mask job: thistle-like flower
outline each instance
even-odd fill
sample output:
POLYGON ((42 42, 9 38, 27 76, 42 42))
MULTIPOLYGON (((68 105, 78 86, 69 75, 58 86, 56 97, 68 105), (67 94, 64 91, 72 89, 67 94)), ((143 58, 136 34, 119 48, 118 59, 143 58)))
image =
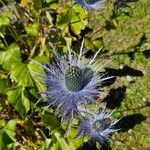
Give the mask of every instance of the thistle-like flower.
POLYGON ((86 136, 88 137, 90 141, 94 142, 98 141, 101 144, 105 144, 105 143, 111 136, 113 132, 118 131, 118 129, 113 128, 118 121, 119 120, 112 122, 110 118, 112 114, 114 111, 110 113, 105 110, 107 109, 103 109, 100 113, 90 112, 86 113, 85 117, 80 118, 80 120, 78 126, 79 132, 77 136, 82 137, 86 136))
POLYGON ((90 10, 98 10, 103 6, 104 0, 75 0, 77 4, 81 5, 81 6, 86 8, 90 10))
POLYGON ((59 56, 56 52, 54 53, 55 63, 47 66, 43 66, 45 70, 47 75, 45 79, 45 82, 47 86, 47 91, 46 89, 45 93, 48 97, 49 105, 54 107, 57 111, 62 120, 68 120, 72 119, 75 115, 80 113, 79 108, 79 107, 84 106, 90 103, 95 101, 95 96, 97 96, 100 92, 99 87, 103 81, 109 78, 110 77, 106 78, 102 77, 105 75, 99 75, 99 70, 93 70, 92 66, 94 65, 95 61, 96 58, 100 50, 96 53, 92 59, 86 63, 83 59, 83 41, 82 43, 78 57, 68 46, 68 54, 66 59, 59 56))

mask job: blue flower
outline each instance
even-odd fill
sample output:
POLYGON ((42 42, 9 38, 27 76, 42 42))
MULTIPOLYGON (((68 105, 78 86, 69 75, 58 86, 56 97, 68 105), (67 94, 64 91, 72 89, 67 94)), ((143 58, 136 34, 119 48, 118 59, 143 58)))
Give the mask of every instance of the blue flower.
POLYGON ((102 144, 106 144, 105 143, 111 136, 113 132, 118 131, 119 130, 114 128, 116 123, 119 121, 111 121, 110 117, 114 111, 110 113, 105 110, 107 109, 103 109, 101 112, 96 113, 92 111, 93 112, 86 112, 85 117, 81 117, 78 126, 79 132, 77 136, 83 137, 86 136, 88 137, 90 141, 95 142, 97 141, 102 144))
POLYGON ((77 4, 81 5, 82 6, 88 8, 86 9, 94 10, 98 10, 103 6, 104 0, 75 0, 77 4))
POLYGON ((79 107, 84 106, 85 106, 90 103, 95 102, 95 96, 96 96, 100 93, 101 93, 98 87, 100 86, 103 81, 109 78, 110 77, 106 78, 102 77, 105 75, 99 75, 99 70, 93 70, 92 66, 94 65, 96 57, 101 49, 96 53, 92 59, 85 63, 83 56, 84 55, 83 48, 83 42, 80 49, 80 52, 78 56, 68 47, 68 53, 67 58, 63 58, 59 56, 56 52, 54 54, 55 62, 56 63, 45 66, 43 65, 47 75, 43 82, 45 82, 47 86, 47 90, 44 92, 47 96, 49 103, 49 105, 57 109, 56 110, 56 111, 63 121, 64 120, 69 120, 73 118, 78 114, 80 113, 79 107))

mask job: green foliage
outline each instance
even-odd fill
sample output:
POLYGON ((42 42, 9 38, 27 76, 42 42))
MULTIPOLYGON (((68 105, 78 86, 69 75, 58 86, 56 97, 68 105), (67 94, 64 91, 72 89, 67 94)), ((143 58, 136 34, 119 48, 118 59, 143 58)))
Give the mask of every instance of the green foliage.
POLYGON ((4 38, 5 32, 5 27, 10 24, 10 17, 12 14, 12 12, 10 11, 5 11, 7 12, 3 13, 4 14, 0 16, 0 37, 4 38))
POLYGON ((27 35, 34 37, 36 37, 38 33, 38 23, 37 22, 33 24, 28 24, 26 27, 27 35))
POLYGON ((55 137, 57 142, 50 148, 53 150, 64 150, 62 149, 71 150, 75 150, 75 145, 70 141, 72 140, 66 139, 65 139, 62 137, 61 136, 59 133, 55 133, 54 136, 55 137))
POLYGON ((45 125, 46 127, 47 125, 47 129, 48 127, 51 132, 56 132, 56 130, 59 130, 61 126, 60 122, 58 121, 58 117, 57 119, 55 115, 52 111, 51 109, 50 111, 46 111, 44 114, 43 116, 42 114, 42 120, 45 125))
POLYGON ((27 94, 24 87, 18 87, 13 89, 12 89, 7 92, 8 100, 15 108, 20 114, 24 119, 26 115, 30 108, 30 105, 29 100, 26 95, 27 94))
MULTIPOLYGON (((74 139, 77 131, 73 128, 69 137, 65 137, 64 126, 56 116, 52 109, 48 108, 45 111, 45 105, 48 105, 46 99, 41 92, 45 90, 45 86, 43 80, 45 73, 41 65, 53 62, 52 55, 53 48, 56 48, 64 56, 67 48, 67 43, 72 44, 73 49, 78 52, 82 38, 85 42, 85 49, 91 52, 96 51, 103 46, 101 53, 104 58, 100 58, 100 65, 111 59, 114 60, 107 66, 123 72, 124 66, 128 66, 132 69, 142 72, 144 76, 134 76, 125 70, 127 75, 118 76, 114 84, 107 88, 113 90, 122 87, 127 87, 119 106, 114 105, 118 108, 114 115, 115 119, 127 115, 140 113, 144 116, 149 116, 150 77, 150 67, 149 69, 150 53, 150 0, 141 0, 133 2, 129 2, 127 7, 116 9, 109 1, 105 7, 98 12, 88 11, 78 5, 74 5, 69 2, 61 4, 56 0, 48 0, 42 1, 32 0, 34 1, 21 0, 20 6, 16 7, 15 11, 18 22, 12 22, 11 18, 13 18, 14 12, 13 7, 6 10, 4 13, 0 12, 0 120, 0 150, 18 149, 59 150, 74 150, 82 146, 86 139, 74 139)), ((123 149, 147 149, 150 147, 149 126, 150 120, 146 119, 147 120, 135 126, 128 132, 118 133, 113 137, 115 142, 111 146, 114 150, 123 149)), ((121 93, 113 93, 111 103, 116 104, 117 98, 121 99, 121 93)), ((0 1, 1 6, 6 7, 15 1, 10 0, 4 5, 3 1, 0 1)))
POLYGON ((16 140, 15 137, 15 133, 16 121, 14 120, 10 120, 10 121, 6 123, 4 120, 0 120, 0 149, 8 149, 8 150, 13 148, 14 147, 13 144, 15 144, 16 140))
POLYGON ((69 26, 71 29, 73 33, 74 31, 74 34, 78 34, 82 31, 81 30, 85 29, 85 26, 86 28, 88 22, 87 21, 88 17, 87 19, 87 12, 79 6, 75 6, 72 8, 71 6, 67 5, 66 6, 63 10, 58 16, 57 22, 57 26, 62 29, 64 33, 68 33, 69 31, 69 26))
POLYGON ((37 149, 40 150, 65 150, 63 149, 70 150, 74 150, 76 149, 74 143, 73 145, 72 141, 66 138, 65 139, 62 137, 61 136, 59 133, 54 133, 53 137, 55 141, 53 143, 51 139, 47 139, 44 144, 43 144, 37 149))
POLYGON ((12 14, 12 12, 10 11, 8 11, 4 13, 3 14, 0 18, 0 27, 9 25, 10 21, 10 19, 9 19, 12 14))

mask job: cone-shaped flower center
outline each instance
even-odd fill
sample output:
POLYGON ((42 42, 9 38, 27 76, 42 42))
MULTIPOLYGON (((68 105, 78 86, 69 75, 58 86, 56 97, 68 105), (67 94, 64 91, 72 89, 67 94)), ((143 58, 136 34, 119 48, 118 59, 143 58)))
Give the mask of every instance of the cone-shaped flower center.
POLYGON ((102 120, 96 120, 93 124, 93 129, 96 131, 101 131, 107 128, 110 124, 110 120, 109 119, 106 119, 102 120))
POLYGON ((75 66, 71 66, 66 70, 65 75, 65 84, 68 90, 71 91, 76 92, 82 89, 83 85, 83 75, 82 71, 79 67, 75 66))

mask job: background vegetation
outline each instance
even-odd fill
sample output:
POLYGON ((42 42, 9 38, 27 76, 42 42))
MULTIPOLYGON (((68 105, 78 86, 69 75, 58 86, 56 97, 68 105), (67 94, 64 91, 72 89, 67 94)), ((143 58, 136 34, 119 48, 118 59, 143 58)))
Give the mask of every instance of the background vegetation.
MULTIPOLYGON (((45 88, 37 74, 45 74, 39 64, 35 63, 34 61, 41 63, 50 63, 52 60, 52 50, 54 46, 64 56, 66 52, 66 43, 70 43, 73 49, 78 52, 82 38, 85 42, 85 48, 88 50, 87 57, 91 56, 95 52, 102 46, 104 47, 99 58, 101 64, 104 64, 110 60, 112 60, 105 68, 109 75, 115 76, 115 78, 103 86, 107 94, 100 98, 101 103, 106 102, 109 109, 118 108, 113 117, 118 118, 123 117, 122 121, 117 126, 123 129, 113 135, 113 142, 110 142, 110 149, 117 150, 146 150, 150 149, 150 75, 150 0, 130 0, 124 1, 118 0, 114 2, 106 2, 105 6, 99 12, 89 11, 81 7, 70 2, 63 3, 56 0, 23 0, 19 1, 11 0, 0 0, 0 91, 0 149, 5 150, 17 149, 44 150, 59 150, 91 149, 96 149, 94 146, 86 145, 82 139, 77 140, 70 137, 64 138, 63 134, 64 132, 59 121, 55 116, 53 112, 50 108, 43 111, 47 105, 46 97, 40 94, 45 88)), ((73 135, 75 131, 70 132, 73 135)))

